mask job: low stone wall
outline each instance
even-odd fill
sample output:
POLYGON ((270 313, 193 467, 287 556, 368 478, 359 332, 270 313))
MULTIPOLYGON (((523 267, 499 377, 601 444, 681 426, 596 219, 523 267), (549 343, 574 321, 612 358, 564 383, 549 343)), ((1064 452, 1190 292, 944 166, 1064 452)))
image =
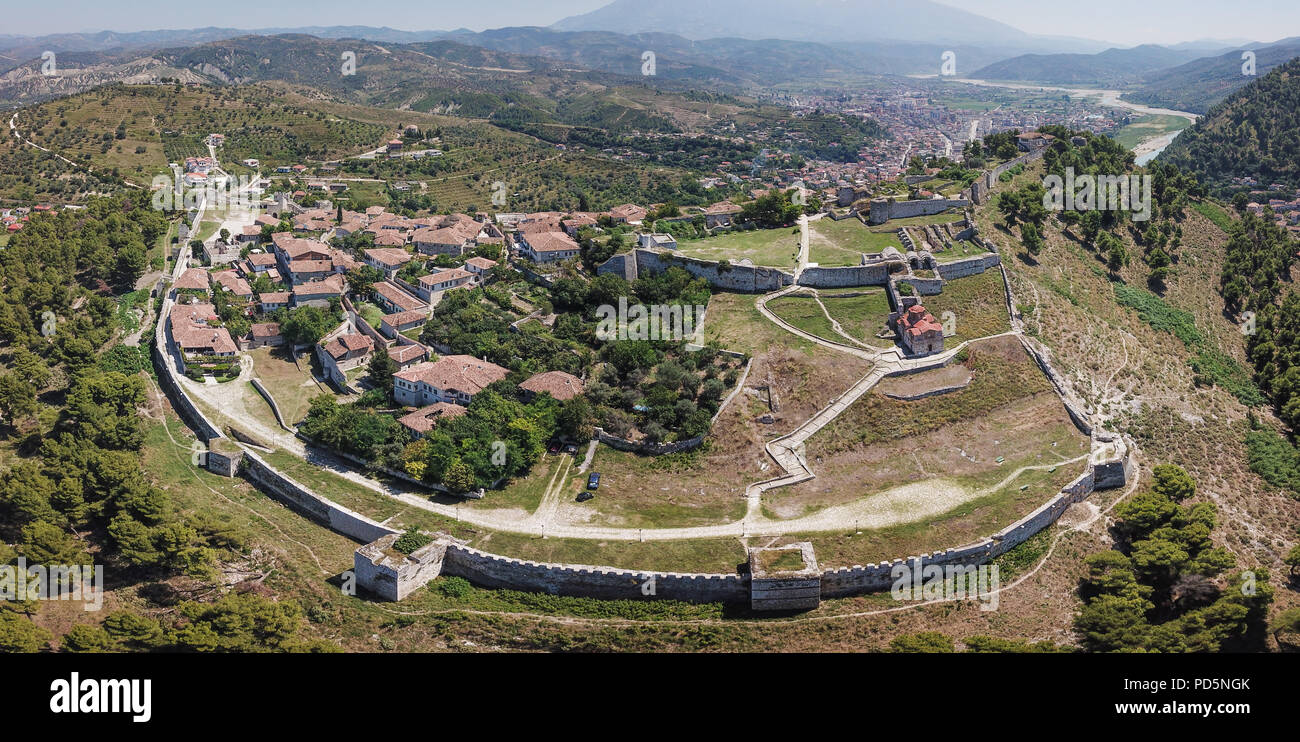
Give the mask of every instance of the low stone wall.
POLYGON ((680 441, 663 443, 640 443, 612 435, 597 427, 595 431, 597 438, 600 442, 619 450, 654 456, 694 449, 702 444, 704 437, 700 436, 680 441))
POLYGON ((962 390, 969 386, 971 382, 967 381, 966 383, 942 387, 929 390, 920 393, 908 395, 882 392, 883 396, 892 399, 903 401, 914 401, 962 390))
POLYGON ((271 407, 276 418, 281 427, 287 431, 293 432, 293 428, 289 427, 284 419, 276 401, 258 378, 253 377, 249 380, 255 389, 268 403, 271 407))
POLYGON ((512 263, 512 267, 520 271, 527 279, 544 287, 549 288, 553 285, 553 281, 549 276, 539 273, 528 266, 524 260, 520 260, 512 263))

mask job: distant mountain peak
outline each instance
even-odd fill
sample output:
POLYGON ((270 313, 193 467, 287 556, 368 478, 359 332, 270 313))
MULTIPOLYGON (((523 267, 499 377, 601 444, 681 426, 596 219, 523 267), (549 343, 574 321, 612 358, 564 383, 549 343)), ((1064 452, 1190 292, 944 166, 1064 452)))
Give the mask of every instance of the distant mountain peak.
POLYGON ((764 0, 618 0, 591 12, 562 19, 550 27, 562 31, 666 32, 697 40, 722 37, 754 39, 772 38, 826 42, 851 42, 889 40, 927 42, 1002 43, 1027 40, 1031 36, 1011 26, 966 11, 926 0, 911 0, 905 4, 890 0, 764 0))

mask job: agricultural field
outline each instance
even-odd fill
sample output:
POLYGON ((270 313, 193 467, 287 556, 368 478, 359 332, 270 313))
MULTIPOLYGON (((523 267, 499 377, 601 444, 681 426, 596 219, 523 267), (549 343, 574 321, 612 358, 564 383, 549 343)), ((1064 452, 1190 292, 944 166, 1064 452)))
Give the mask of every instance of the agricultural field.
POLYGON ((1190 123, 1186 117, 1168 115, 1151 115, 1141 117, 1126 125, 1110 136, 1128 149, 1133 149, 1142 141, 1158 136, 1180 131, 1188 127, 1190 123))

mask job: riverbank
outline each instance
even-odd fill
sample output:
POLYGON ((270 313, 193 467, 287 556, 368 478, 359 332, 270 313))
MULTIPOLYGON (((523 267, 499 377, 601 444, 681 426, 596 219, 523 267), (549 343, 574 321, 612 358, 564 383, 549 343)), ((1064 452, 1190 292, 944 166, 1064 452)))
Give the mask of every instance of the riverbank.
POLYGON ((1013 82, 992 81, 976 79, 955 79, 951 82, 993 87, 1024 90, 1065 92, 1074 98, 1094 98, 1100 105, 1128 110, 1162 123, 1158 126, 1151 127, 1151 133, 1134 141, 1124 142, 1136 155, 1137 164, 1144 165, 1153 159, 1176 138, 1181 131, 1195 123, 1200 116, 1194 113, 1163 108, 1156 108, 1123 100, 1123 91, 1106 89, 1013 82), (1175 128, 1172 122, 1177 119, 1186 120, 1186 125, 1175 128))

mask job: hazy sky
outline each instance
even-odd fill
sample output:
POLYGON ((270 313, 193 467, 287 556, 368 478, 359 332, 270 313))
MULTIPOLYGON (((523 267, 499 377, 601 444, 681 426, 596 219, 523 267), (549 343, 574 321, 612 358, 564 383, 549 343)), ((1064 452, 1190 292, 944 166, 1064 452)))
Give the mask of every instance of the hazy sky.
POLYGON ((1081 2, 1050 2, 1046 0, 936 0, 943 4, 964 9, 1036 34, 1076 36, 1130 45, 1145 43, 1174 43, 1206 38, 1269 41, 1300 35, 1300 3, 1296 0, 1085 0, 1081 2))
MULTIPOLYGON (((0 14, 0 34, 38 35, 52 33, 108 30, 125 31, 213 26, 253 29, 272 27, 343 25, 387 26, 407 30, 448 30, 463 27, 479 30, 504 26, 547 25, 566 16, 599 8, 610 0, 388 0, 378 3, 360 3, 355 0, 221 0, 217 2, 179 2, 171 0, 44 0, 37 2, 6 0, 0 14)), ((1240 38, 1267 41, 1300 34, 1300 3, 1295 0, 1085 0, 1081 2, 1052 2, 1048 0, 937 0, 942 3, 984 15, 1032 33, 1087 37, 1128 45, 1147 42, 1168 43, 1206 38, 1240 38)), ((791 0, 793 9, 801 0, 791 0)))

